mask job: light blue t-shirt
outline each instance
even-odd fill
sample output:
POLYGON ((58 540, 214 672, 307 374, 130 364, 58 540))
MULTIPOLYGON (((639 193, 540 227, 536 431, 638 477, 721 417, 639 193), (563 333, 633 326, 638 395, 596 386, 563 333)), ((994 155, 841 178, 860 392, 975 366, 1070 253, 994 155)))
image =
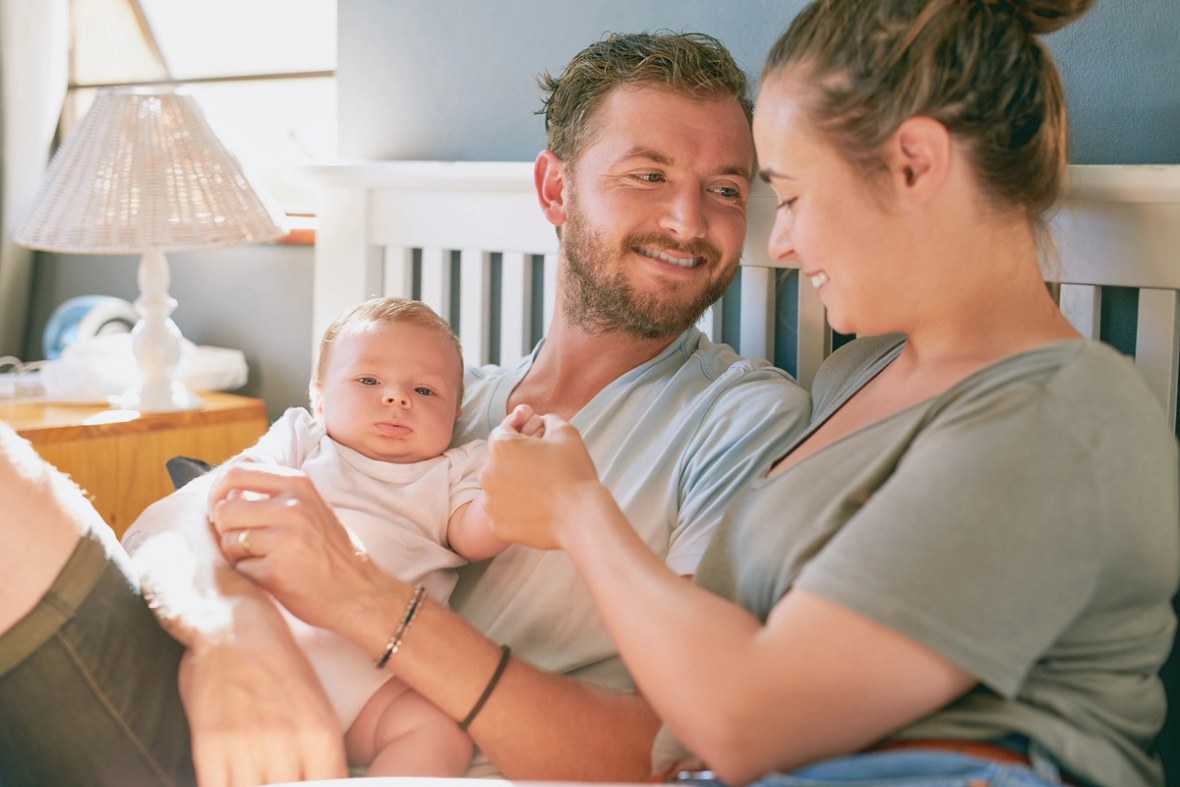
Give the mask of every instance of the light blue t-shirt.
MULTIPOLYGON (((646 543, 678 574, 693 574, 725 507, 765 458, 782 453, 809 421, 810 397, 785 372, 762 361, 740 357, 728 345, 713 343, 695 328, 686 331, 655 357, 620 376, 574 415, 570 422, 579 429, 601 477, 646 543)), ((509 644, 517 655, 549 671, 569 673, 623 690, 634 686, 582 582, 565 553, 513 546, 485 564, 464 569, 451 601, 456 610, 496 642, 509 644)), ((487 367, 467 370, 463 409, 453 439, 455 445, 483 438, 506 417, 508 396, 527 373, 540 347, 511 368, 487 367)))

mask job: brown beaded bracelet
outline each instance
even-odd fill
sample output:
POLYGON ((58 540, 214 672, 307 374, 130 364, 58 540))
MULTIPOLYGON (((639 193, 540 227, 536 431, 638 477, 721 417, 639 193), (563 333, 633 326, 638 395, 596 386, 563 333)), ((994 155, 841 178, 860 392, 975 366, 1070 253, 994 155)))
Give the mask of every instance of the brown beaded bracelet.
POLYGON ((383 651, 374 661, 375 667, 382 670, 389 660, 399 649, 405 635, 421 607, 425 592, 425 588, 421 583, 414 587, 410 601, 402 618, 392 634, 383 651))
POLYGON ((501 644, 501 654, 497 665, 488 683, 470 711, 465 718, 457 723, 460 730, 466 731, 489 697, 503 673, 510 656, 510 646, 501 644))

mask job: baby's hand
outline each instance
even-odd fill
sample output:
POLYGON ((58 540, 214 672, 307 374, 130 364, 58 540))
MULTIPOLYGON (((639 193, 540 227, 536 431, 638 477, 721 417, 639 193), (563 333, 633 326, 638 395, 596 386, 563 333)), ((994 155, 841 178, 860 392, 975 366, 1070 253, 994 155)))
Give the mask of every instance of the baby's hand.
POLYGON ((511 429, 525 436, 534 437, 541 437, 544 433, 544 423, 540 416, 528 405, 521 404, 516 406, 506 417, 502 423, 504 427, 511 429))

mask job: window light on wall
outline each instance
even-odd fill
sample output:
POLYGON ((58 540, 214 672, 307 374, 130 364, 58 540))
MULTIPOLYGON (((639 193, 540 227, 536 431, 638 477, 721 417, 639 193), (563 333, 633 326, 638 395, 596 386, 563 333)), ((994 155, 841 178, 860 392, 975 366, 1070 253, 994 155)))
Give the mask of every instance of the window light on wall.
POLYGON ((183 84, 199 102, 216 133, 289 214, 310 213, 314 186, 297 173, 299 166, 313 160, 336 157, 336 0, 203 0, 198 4, 169 0, 70 0, 71 14, 70 85, 62 119, 62 135, 85 114, 99 88, 108 86, 183 84))

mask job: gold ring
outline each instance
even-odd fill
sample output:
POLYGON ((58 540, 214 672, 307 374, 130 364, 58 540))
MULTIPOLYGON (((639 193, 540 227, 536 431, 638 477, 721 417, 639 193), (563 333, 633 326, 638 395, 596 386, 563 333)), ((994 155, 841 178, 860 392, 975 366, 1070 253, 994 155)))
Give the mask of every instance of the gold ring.
POLYGON ((245 556, 255 556, 249 544, 249 529, 244 528, 238 531, 237 539, 236 541, 238 549, 240 549, 245 556))

